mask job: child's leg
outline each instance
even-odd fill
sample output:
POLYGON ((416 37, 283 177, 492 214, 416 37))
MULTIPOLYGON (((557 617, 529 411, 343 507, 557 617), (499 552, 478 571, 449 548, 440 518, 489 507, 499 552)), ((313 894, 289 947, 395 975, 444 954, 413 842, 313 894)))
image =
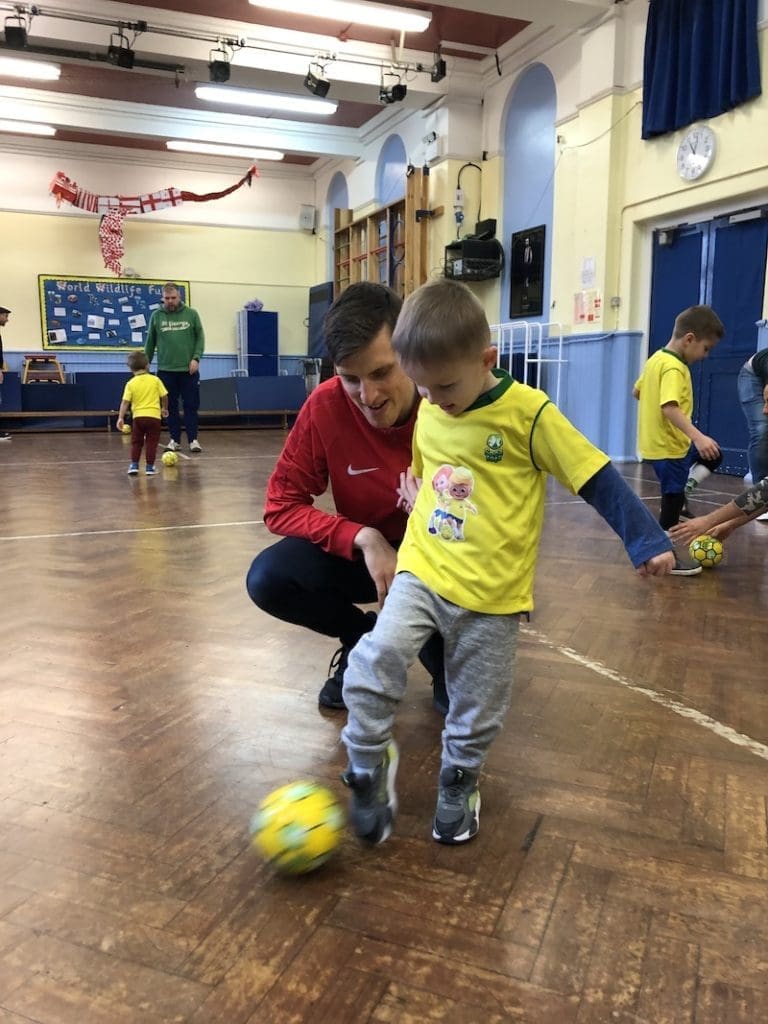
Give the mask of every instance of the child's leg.
POLYGON ((691 462, 685 487, 685 493, 689 495, 695 490, 698 485, 716 470, 720 465, 722 461, 722 455, 710 460, 702 459, 694 449, 689 455, 691 462))
POLYGON ((344 700, 348 709, 347 723, 342 732, 342 739, 347 748, 352 769, 371 771, 378 765, 391 740, 391 731, 397 705, 405 693, 408 668, 416 659, 425 642, 435 630, 434 596, 410 573, 398 573, 373 630, 362 636, 350 653, 343 686, 344 700))
POLYGON ((678 523, 685 500, 685 486, 689 463, 687 458, 652 460, 651 464, 659 481, 661 490, 661 507, 659 521, 662 528, 666 531, 678 523))
POLYGON ((138 463, 140 458, 143 445, 143 440, 144 434, 141 426, 142 418, 133 417, 131 427, 131 463, 138 463))
POLYGON ((519 626, 519 616, 480 614, 444 604, 452 611, 453 622, 444 633, 445 647, 446 680, 450 704, 443 734, 442 767, 456 767, 478 773, 484 764, 491 745, 502 726, 511 699, 519 626))
POLYGON ((152 465, 155 463, 157 449, 161 433, 161 420, 151 417, 146 417, 145 429, 146 465, 152 465))

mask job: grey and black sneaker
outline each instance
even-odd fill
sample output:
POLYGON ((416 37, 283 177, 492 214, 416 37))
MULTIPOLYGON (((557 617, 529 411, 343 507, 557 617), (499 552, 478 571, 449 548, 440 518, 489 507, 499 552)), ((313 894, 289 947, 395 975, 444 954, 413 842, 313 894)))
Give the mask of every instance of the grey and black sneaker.
POLYGON ((171 438, 165 446, 166 450, 175 452, 180 450, 181 444, 177 441, 171 438))
POLYGON ((677 576, 694 576, 702 573, 702 566, 699 564, 690 560, 681 558, 677 553, 675 556, 675 565, 669 574, 677 576))
POLYGON ((396 744, 391 740, 381 761, 373 771, 354 771, 350 766, 342 776, 342 781, 352 790, 350 813, 350 820, 356 835, 360 838, 374 845, 384 842, 391 833, 393 820, 397 810, 397 800, 395 788, 395 780, 399 757, 396 744))
POLYGON ((478 784, 478 775, 471 771, 447 765, 440 771, 439 790, 432 834, 436 841, 447 844, 458 844, 469 840, 475 836, 479 829, 479 814, 481 802, 478 784))
POLYGON ((318 701, 320 706, 332 709, 346 709, 343 697, 343 679, 346 668, 350 648, 342 645, 334 654, 329 665, 329 676, 319 692, 318 701))

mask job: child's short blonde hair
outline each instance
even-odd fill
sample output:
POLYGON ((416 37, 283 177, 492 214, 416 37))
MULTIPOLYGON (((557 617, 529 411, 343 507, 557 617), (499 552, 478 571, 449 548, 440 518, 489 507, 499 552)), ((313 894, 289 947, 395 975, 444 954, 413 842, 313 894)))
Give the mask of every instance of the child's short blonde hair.
POLYGON ((466 285, 449 279, 439 279, 424 285, 416 290, 405 300, 392 337, 393 347, 400 358, 407 364, 430 365, 480 353, 490 345, 490 330, 482 305, 466 285))

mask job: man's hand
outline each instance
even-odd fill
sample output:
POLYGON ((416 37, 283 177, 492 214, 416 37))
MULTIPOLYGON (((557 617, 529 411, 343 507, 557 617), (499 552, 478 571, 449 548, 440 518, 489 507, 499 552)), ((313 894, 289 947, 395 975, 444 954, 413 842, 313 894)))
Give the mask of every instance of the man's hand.
POLYGON ((189 364, 189 374, 193 374, 197 372, 199 368, 199 361, 195 359, 192 359, 189 364))
POLYGON ((400 485, 397 489, 398 498, 397 507, 403 509, 409 516, 412 511, 416 501, 417 496, 422 484, 422 480, 413 475, 411 467, 408 467, 408 469, 400 474, 400 485))
POLYGON ((395 573, 397 553, 391 545, 377 529, 369 527, 363 527, 356 536, 354 542, 355 547, 362 551, 367 569, 376 587, 378 603, 382 606, 391 586, 395 573))
POLYGON ((637 571, 640 576, 661 576, 669 574, 674 567, 675 563, 675 556, 672 550, 653 557, 638 567, 637 571))

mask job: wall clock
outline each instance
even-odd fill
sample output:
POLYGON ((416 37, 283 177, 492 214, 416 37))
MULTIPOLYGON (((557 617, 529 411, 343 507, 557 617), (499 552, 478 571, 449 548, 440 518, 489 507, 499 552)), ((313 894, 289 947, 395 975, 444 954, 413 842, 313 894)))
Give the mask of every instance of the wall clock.
POLYGON ((677 171, 681 178, 687 181, 694 181, 704 175, 711 165, 714 159, 716 148, 716 138, 714 132, 705 125, 696 125, 688 129, 677 149, 677 171))

